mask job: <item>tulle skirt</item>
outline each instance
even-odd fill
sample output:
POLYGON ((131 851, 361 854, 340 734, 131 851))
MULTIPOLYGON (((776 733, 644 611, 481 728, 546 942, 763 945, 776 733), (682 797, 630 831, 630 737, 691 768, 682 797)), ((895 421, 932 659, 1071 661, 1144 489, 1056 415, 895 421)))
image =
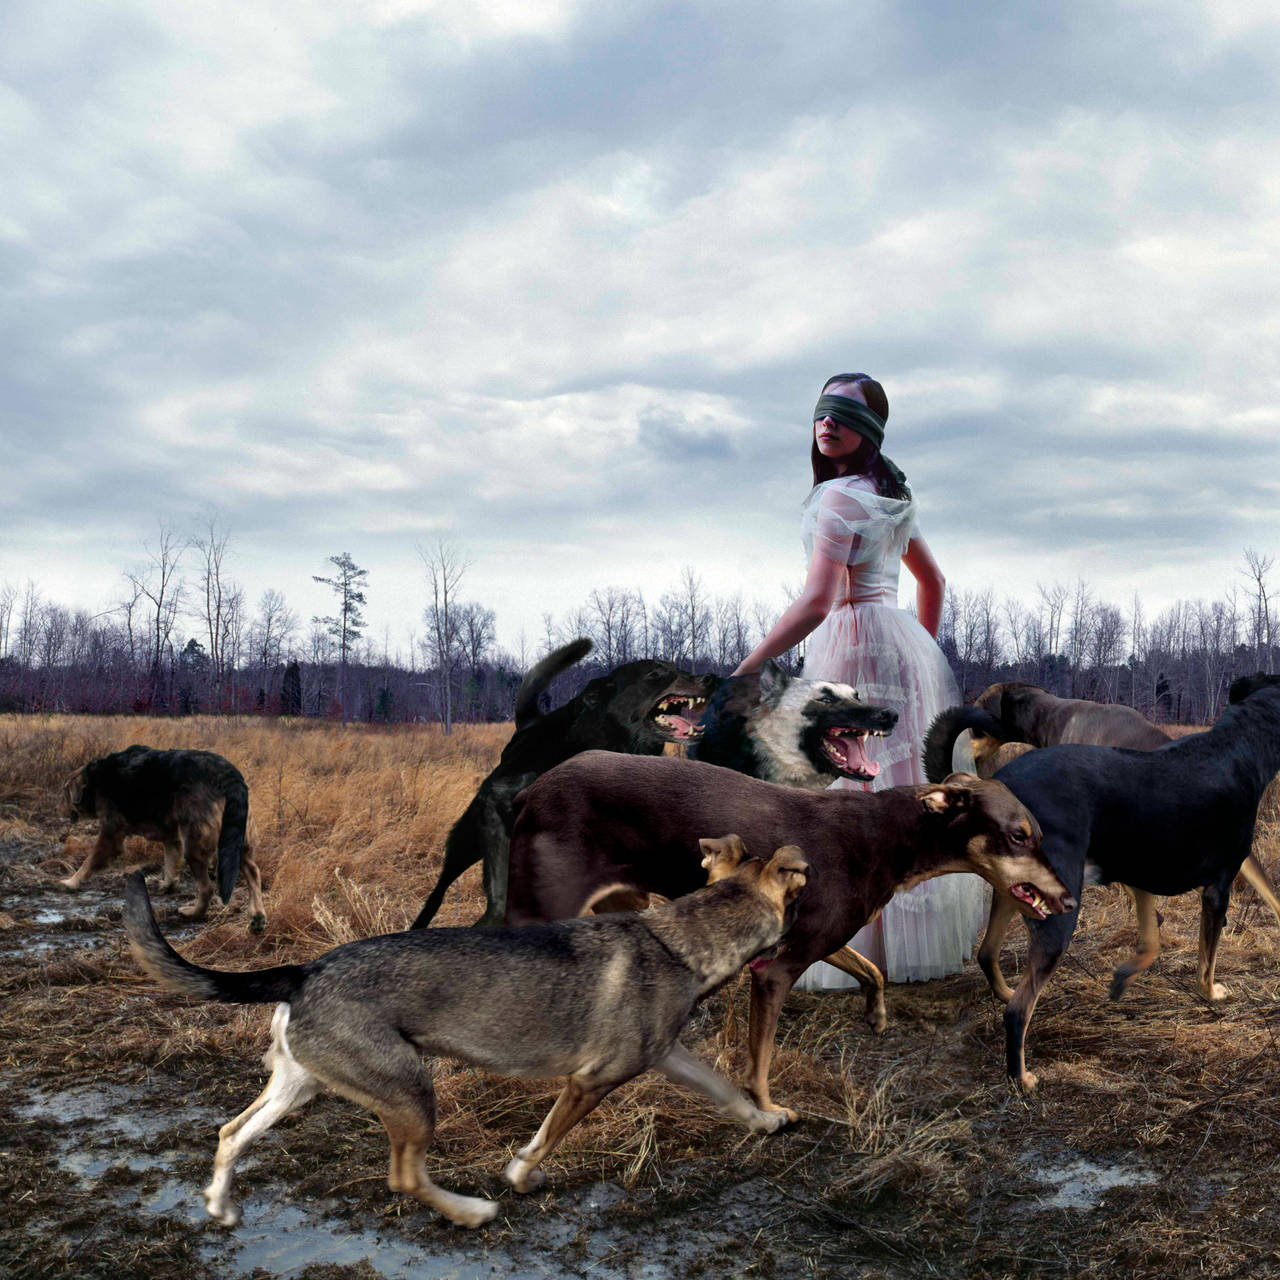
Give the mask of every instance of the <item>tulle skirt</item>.
MULTIPOLYGON (((867 740, 867 755, 882 767, 875 781, 867 785, 840 778, 832 786, 874 790, 926 782, 921 755, 925 734, 937 712, 961 702, 958 686, 937 643, 910 613, 887 604, 860 603, 837 606, 811 636, 803 668, 806 678, 835 680, 852 685, 866 702, 889 706, 900 714, 897 726, 888 738, 867 740)), ((849 945, 881 968, 889 982, 926 980, 961 971, 981 931, 990 901, 990 889, 980 877, 970 874, 947 874, 895 895, 876 920, 857 933, 849 945)), ((857 986, 856 980, 822 961, 808 968, 795 985, 810 990, 857 986)), ((959 748, 955 767, 974 769, 965 734, 963 747, 959 748)))

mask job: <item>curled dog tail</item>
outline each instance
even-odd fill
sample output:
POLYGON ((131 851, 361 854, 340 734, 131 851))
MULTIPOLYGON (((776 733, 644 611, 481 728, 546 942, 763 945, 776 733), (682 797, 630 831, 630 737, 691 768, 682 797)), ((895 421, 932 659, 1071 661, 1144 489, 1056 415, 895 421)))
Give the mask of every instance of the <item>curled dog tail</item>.
POLYGON ((228 780, 224 791, 225 801, 222 817, 217 856, 217 882, 219 894, 224 905, 229 901, 239 870, 243 852, 249 809, 249 795, 247 786, 239 772, 233 769, 234 776, 228 780))
POLYGON ((923 751, 923 761, 926 777, 929 782, 942 782, 952 771, 952 753, 956 740, 961 732, 967 729, 1005 741, 1011 737, 1004 725, 993 714, 974 706, 960 706, 945 709, 936 716, 926 734, 923 751))
POLYGON ((142 969, 164 987, 201 1000, 234 1003, 253 1003, 287 1001, 294 997, 305 981, 306 967, 297 965, 288 965, 251 972, 225 972, 201 967, 186 960, 171 947, 159 930, 142 873, 134 871, 126 879, 124 902, 124 923, 131 951, 142 969))
POLYGON ((591 651, 593 644, 589 638, 581 637, 553 651, 533 667, 525 677, 517 694, 515 710, 515 722, 517 731, 538 718, 541 714, 538 706, 542 693, 554 678, 581 660, 591 651))

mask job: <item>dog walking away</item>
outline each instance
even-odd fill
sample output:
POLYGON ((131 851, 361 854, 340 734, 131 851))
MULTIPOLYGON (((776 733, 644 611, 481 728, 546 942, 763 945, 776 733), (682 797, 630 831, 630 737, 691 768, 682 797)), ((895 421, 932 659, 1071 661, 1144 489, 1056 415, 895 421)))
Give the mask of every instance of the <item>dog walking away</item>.
POLYGON ((238 769, 222 756, 207 751, 182 749, 160 750, 137 744, 88 762, 69 777, 63 787, 68 819, 73 823, 81 816, 101 821, 97 840, 78 870, 58 883, 77 891, 87 878, 121 853, 125 836, 136 835, 164 843, 162 893, 176 888, 184 857, 195 881, 196 899, 180 913, 196 921, 205 918, 216 882, 221 901, 228 902, 238 874, 242 872, 250 895, 250 930, 261 933, 266 924, 260 872, 252 853, 256 832, 249 809, 248 787, 238 769))
MULTIPOLYGON (((991 684, 971 706, 947 709, 938 715, 925 738, 924 757, 926 777, 937 781, 949 772, 955 738, 966 728, 972 731, 974 757, 983 776, 992 776, 1019 753, 1012 744, 1028 744, 1035 748, 1064 744, 1097 745, 1152 752, 1174 740, 1167 733, 1129 706, 1060 698, 1035 685, 1019 682, 991 684)), ((1138 928, 1138 947, 1132 959, 1116 971, 1121 988, 1134 975, 1148 969, 1160 955, 1159 916, 1153 895, 1125 885, 1133 900, 1138 928)), ((977 957, 995 997, 1007 1003, 1013 994, 999 967, 999 953, 1014 914, 1005 899, 995 897, 992 903, 987 927, 977 957)), ((1280 921, 1280 900, 1258 861, 1250 853, 1240 871, 1280 921)))
POLYGON ((496 1202, 447 1192, 430 1181, 423 1158, 435 1130, 433 1081, 422 1055, 452 1058, 500 1074, 523 1077, 568 1074, 566 1085, 534 1138, 506 1166, 504 1177, 517 1191, 532 1191, 545 1181, 539 1166, 567 1133, 612 1090, 650 1067, 704 1094, 752 1132, 775 1132, 787 1118, 752 1106, 728 1081, 689 1053, 677 1040, 698 1002, 752 959, 774 949, 789 925, 808 870, 798 848, 778 848, 769 860, 744 859, 741 840, 730 837, 703 844, 708 885, 677 902, 645 912, 577 919, 527 929, 435 928, 375 937, 346 944, 306 964, 242 973, 221 972, 189 964, 168 945, 156 926, 142 876, 131 876, 126 887, 125 924, 131 949, 145 971, 164 986, 201 1000, 246 1003, 278 1001, 266 1063, 273 1073, 263 1093, 242 1114, 223 1126, 205 1202, 211 1216, 230 1227, 240 1220, 230 1192, 236 1163, 244 1148, 325 1086, 377 1112, 391 1140, 389 1186, 422 1200, 461 1225, 481 1226, 498 1213, 496 1202))
POLYGON ((885 736, 893 730, 899 716, 892 709, 863 703, 856 690, 845 684, 792 677, 771 658, 756 672, 724 679, 710 700, 688 751, 689 758, 719 765, 763 780, 812 789, 825 788, 837 777, 871 782, 880 768, 867 757, 865 738, 885 736))
POLYGON ((878 913, 895 892, 944 873, 976 872, 1036 920, 1074 907, 1066 888, 1040 854, 1040 833, 1034 819, 1001 783, 958 773, 942 784, 899 787, 870 793, 852 789, 815 792, 764 782, 709 764, 671 757, 650 759, 588 751, 545 774, 520 797, 511 845, 508 923, 515 925, 575 916, 603 897, 627 890, 661 894, 673 900, 696 889, 702 877, 698 833, 733 829, 751 849, 800 844, 811 869, 811 887, 799 901, 795 922, 774 958, 751 967, 749 1090, 759 1108, 793 1114, 770 1101, 768 1078, 778 1016, 795 979, 815 960, 826 958, 857 979, 866 993, 866 1019, 877 1031, 884 1026, 883 976, 876 966, 842 945, 878 913))
MULTIPOLYGON (((1280 674, 1238 678, 1229 688, 1229 704, 1210 730, 1177 739, 1151 752, 1082 744, 1051 746, 1024 754, 1001 769, 998 779, 1034 814, 1042 829, 1044 853, 1077 901, 1082 883, 1122 883, 1149 894, 1167 895, 1203 891, 1197 985, 1204 998, 1217 1001, 1228 993, 1215 980, 1216 955, 1233 881, 1251 847, 1259 800, 1280 765, 1280 674)), ((1026 1031, 1038 999, 1068 949, 1079 907, 1049 919, 1027 921, 1030 935, 1026 970, 1004 1011, 1008 1076, 1026 1092, 1034 1088, 1038 1078, 1025 1067, 1026 1031)), ((1114 974, 1110 996, 1119 999, 1133 970, 1125 965, 1114 974)))
POLYGON ((540 698, 552 680, 586 656, 593 644, 585 637, 551 652, 528 673, 517 696, 514 733, 500 758, 447 836, 441 875, 410 928, 423 929, 433 920, 449 887, 470 867, 481 861, 487 908, 478 924, 501 925, 506 907, 507 855, 515 795, 544 772, 581 751, 591 749, 659 756, 668 744, 691 741, 708 698, 718 684, 718 677, 691 675, 662 660, 642 660, 626 663, 591 681, 582 692, 546 715, 539 710, 540 698))

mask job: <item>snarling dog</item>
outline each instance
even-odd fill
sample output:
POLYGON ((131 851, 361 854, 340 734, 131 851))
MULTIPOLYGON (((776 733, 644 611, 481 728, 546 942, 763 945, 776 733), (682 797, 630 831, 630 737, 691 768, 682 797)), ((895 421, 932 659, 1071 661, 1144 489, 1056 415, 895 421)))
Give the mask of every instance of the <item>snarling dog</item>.
POLYGON ((866 1019, 875 1029, 884 1026, 883 978, 876 967, 841 945, 880 911, 896 891, 950 872, 976 872, 1037 920, 1075 905, 1041 854, 1037 823, 1001 783, 957 773, 943 784, 900 787, 870 793, 853 789, 816 792, 755 780, 717 766, 673 757, 650 759, 588 751, 544 775, 520 796, 511 845, 508 921, 513 925, 574 916, 600 895, 627 888, 676 898, 697 888, 700 881, 699 834, 733 829, 751 849, 801 843, 812 872, 812 887, 799 902, 796 921, 773 959, 752 969, 749 1090, 760 1108, 771 1110, 768 1077, 779 1011, 795 980, 813 961, 827 957, 859 980, 866 992, 866 1019))
POLYGON ((446 838, 443 867, 437 882, 410 928, 425 928, 436 914, 449 887, 470 867, 481 861, 487 907, 478 924, 497 925, 503 921, 506 903, 507 856, 515 795, 548 769, 588 748, 648 755, 662 754, 668 744, 689 742, 695 735, 707 699, 719 683, 717 676, 688 674, 666 661, 645 659, 627 663, 591 681, 582 692, 548 713, 542 713, 538 703, 551 681, 583 658, 593 646, 585 637, 553 651, 529 671, 517 695, 514 732, 498 761, 446 838))
POLYGON ((87 878, 122 852, 125 836, 136 835, 164 843, 162 893, 176 888, 184 858, 195 881, 196 899, 179 913, 196 921, 205 917, 216 885, 223 903, 229 900, 237 875, 242 873, 250 895, 250 930, 261 933, 266 924, 260 872, 252 852, 257 835, 249 809, 248 787, 238 769, 225 758, 210 751, 182 749, 160 750, 137 744, 88 762, 65 780, 64 793, 68 818, 73 824, 79 817, 97 818, 101 825, 95 844, 76 872, 58 882, 70 890, 78 890, 87 878))
POLYGON ((688 751, 689 758, 717 764, 763 780, 813 789, 827 787, 836 776, 869 782, 879 773, 879 766, 868 759, 864 743, 867 736, 884 736, 893 730, 898 718, 894 710, 863 703, 856 690, 844 684, 791 677, 771 658, 757 672, 726 678, 710 699, 697 734, 688 751))
MULTIPOLYGON (((926 736, 924 751, 925 776, 936 781, 949 772, 954 741, 965 728, 972 732, 974 754, 980 772, 992 777, 1005 762, 1006 744, 1025 743, 1037 748, 1065 744, 1098 745, 1144 751, 1158 750, 1174 739, 1131 707, 1058 697, 1028 682, 1007 682, 990 685, 970 706, 946 709, 936 717, 926 736)), ((1153 896, 1134 886, 1125 886, 1132 896, 1138 928, 1138 946, 1133 958, 1117 970, 1117 994, 1131 977, 1146 970, 1160 956, 1159 917, 1153 896)), ((999 953, 1013 916, 1006 899, 993 898, 987 927, 977 957, 995 996, 1006 1003, 1013 994, 999 967, 999 953)), ((1241 872, 1280 920, 1280 899, 1252 853, 1243 862, 1241 872)))
MULTIPOLYGON (((1217 1001, 1227 993, 1215 980, 1217 949, 1234 879, 1250 850, 1260 797, 1280 764, 1280 675, 1238 678, 1229 689, 1229 704, 1209 731, 1179 738, 1149 752, 1102 746, 1058 745, 1028 752, 1000 769, 999 780, 1036 816, 1043 832, 1043 852, 1077 901, 1083 882, 1119 882, 1150 894, 1174 895, 1198 889, 1203 891, 1197 985, 1204 998, 1217 1001)), ((1028 922, 1030 937, 1026 970, 1005 1009, 1006 1067, 1011 1080, 1028 1092, 1038 1081, 1025 1065, 1025 1033, 1039 996, 1068 949, 1079 907, 1051 919, 1028 922)), ((1123 966, 1113 976, 1111 998, 1120 998, 1130 975, 1123 966)))
POLYGON ((453 1194, 430 1181, 422 1158, 434 1135, 434 1084, 422 1056, 453 1058, 498 1074, 523 1077, 568 1074, 566 1085, 534 1138, 506 1166, 504 1178, 522 1193, 542 1185, 540 1166, 569 1130, 614 1089, 650 1067, 703 1093, 752 1132, 775 1132, 787 1118, 755 1107, 726 1080, 683 1048, 678 1039, 699 1001, 754 958, 775 948, 787 929, 808 871, 801 852, 780 847, 769 860, 742 860, 741 842, 708 840, 703 860, 709 884, 679 901, 645 912, 576 919, 527 929, 439 928, 380 936, 348 943, 308 963, 245 973, 220 972, 188 963, 167 944, 156 925, 141 875, 129 879, 124 918, 131 949, 141 966, 161 984, 199 999, 243 1003, 278 1001, 266 1063, 273 1073, 261 1096, 222 1129, 205 1207, 218 1222, 234 1227, 241 1215, 230 1194, 236 1161, 250 1143, 325 1086, 377 1112, 391 1143, 389 1187, 420 1199, 462 1225, 481 1226, 499 1212, 496 1202, 453 1194))

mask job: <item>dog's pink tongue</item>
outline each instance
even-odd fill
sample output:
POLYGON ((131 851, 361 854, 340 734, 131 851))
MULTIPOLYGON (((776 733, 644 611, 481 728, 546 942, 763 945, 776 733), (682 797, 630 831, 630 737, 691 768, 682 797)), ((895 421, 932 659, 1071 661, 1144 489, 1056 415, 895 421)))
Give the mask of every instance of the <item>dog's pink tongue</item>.
POLYGON ((880 765, 870 760, 866 752, 863 737, 850 735, 836 738, 835 742, 842 757, 845 769, 852 773, 860 773, 873 778, 880 772, 880 765))
POLYGON ((768 968, 771 963, 771 959, 761 956, 750 961, 749 966, 754 972, 762 974, 768 968))

